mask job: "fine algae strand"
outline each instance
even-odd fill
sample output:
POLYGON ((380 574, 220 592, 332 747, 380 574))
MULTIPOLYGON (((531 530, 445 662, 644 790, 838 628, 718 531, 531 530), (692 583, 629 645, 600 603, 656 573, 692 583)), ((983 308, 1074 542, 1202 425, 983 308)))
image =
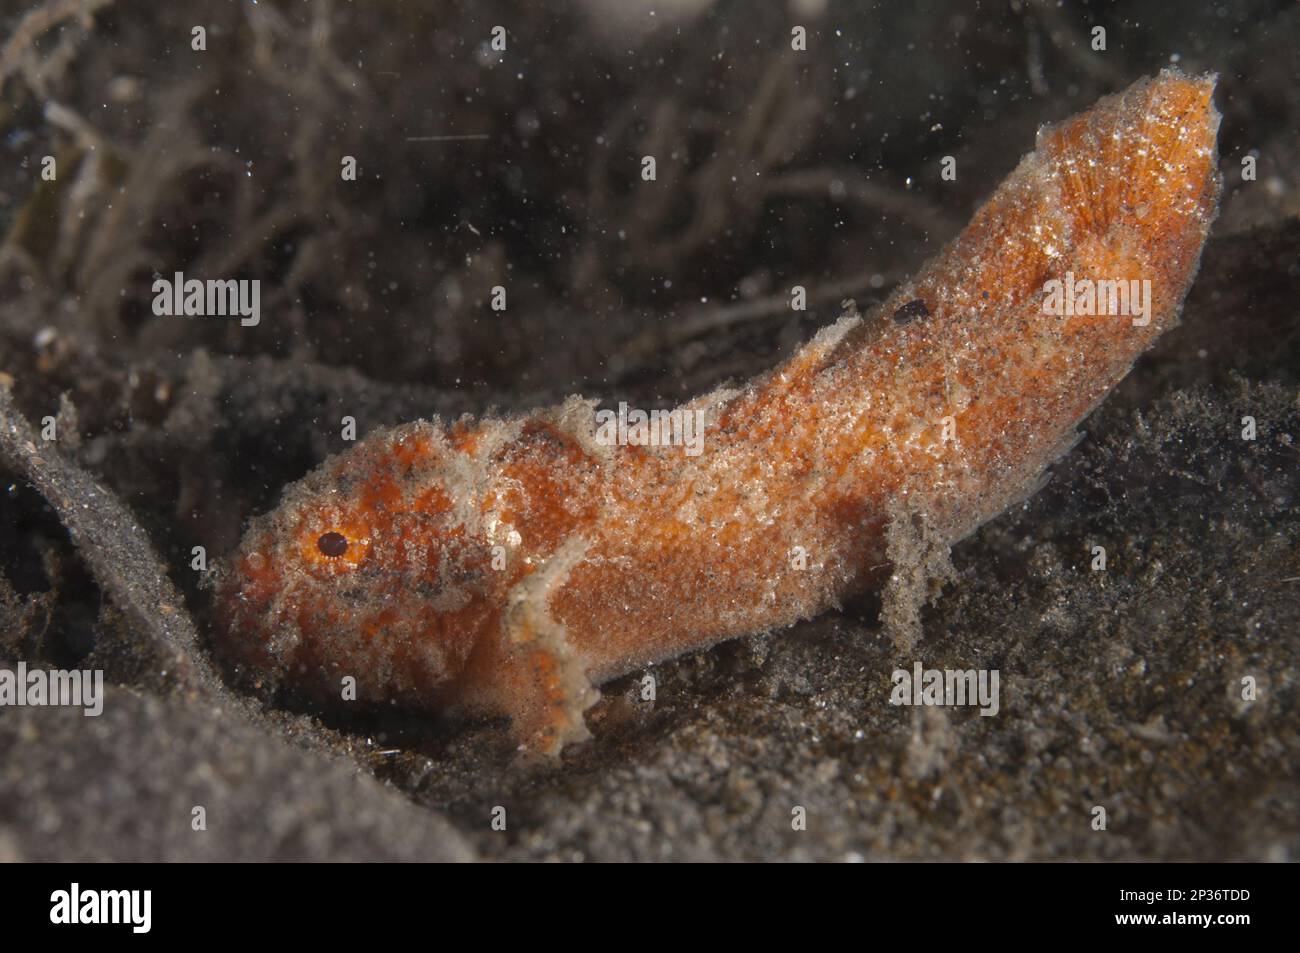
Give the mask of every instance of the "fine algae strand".
MULTIPOLYGON (((217 653, 239 680, 265 691, 287 688, 322 702, 341 703, 345 678, 355 679, 356 700, 423 709, 508 715, 521 748, 552 754, 586 735, 583 713, 599 697, 594 685, 658 661, 748 633, 766 632, 818 614, 892 575, 925 589, 926 575, 943 569, 935 554, 1041 486, 1047 466, 1073 444, 1076 426, 1127 372, 1135 359, 1175 322, 1218 204, 1213 77, 1190 78, 1171 70, 1100 101, 1090 111, 1040 131, 1036 145, 975 215, 967 228, 867 320, 849 316, 824 329, 789 360, 738 390, 718 391, 686 404, 679 419, 689 417, 701 426, 699 443, 689 454, 679 442, 605 439, 592 404, 576 397, 557 407, 505 419, 413 422, 374 434, 288 488, 273 512, 253 520, 239 549, 224 566, 215 595, 217 653), (938 569, 902 564, 909 552, 938 569)), ((893 598, 888 613, 915 627, 915 607, 893 598)))

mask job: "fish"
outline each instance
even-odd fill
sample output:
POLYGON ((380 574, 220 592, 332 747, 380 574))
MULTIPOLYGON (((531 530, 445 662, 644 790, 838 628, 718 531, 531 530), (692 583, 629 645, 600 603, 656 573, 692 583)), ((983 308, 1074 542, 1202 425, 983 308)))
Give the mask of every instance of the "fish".
POLYGON ((616 427, 588 398, 502 417, 418 420, 377 431, 286 488, 276 508, 252 520, 239 547, 219 568, 213 594, 213 649, 233 679, 267 695, 285 690, 329 706, 385 705, 412 711, 509 717, 512 737, 524 754, 552 757, 590 736, 584 717, 604 682, 725 640, 777 630, 828 611, 901 571, 898 534, 915 533, 948 547, 1041 487, 1049 467, 1078 440, 1078 426, 1160 335, 1175 325, 1219 203, 1215 78, 1168 69, 1038 132, 1035 144, 959 235, 868 316, 842 315, 777 367, 747 383, 698 396, 666 415, 620 413, 616 427))

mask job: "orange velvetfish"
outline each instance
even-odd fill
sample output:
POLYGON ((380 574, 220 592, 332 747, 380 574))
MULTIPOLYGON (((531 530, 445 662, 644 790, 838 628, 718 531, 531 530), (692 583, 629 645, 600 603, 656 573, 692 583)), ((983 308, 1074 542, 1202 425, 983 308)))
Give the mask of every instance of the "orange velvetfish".
POLYGON ((780 628, 816 615, 882 579, 891 521, 921 519, 937 540, 951 544, 1038 488, 1048 465, 1070 447, 1078 425, 1178 315, 1218 204, 1214 80, 1165 71, 1040 132, 1036 144, 956 239, 869 318, 842 317, 777 368, 745 385, 696 398, 660 424, 671 438, 688 418, 703 425, 694 454, 672 439, 652 441, 639 421, 632 439, 609 439, 590 402, 574 397, 558 407, 502 419, 419 421, 377 432, 288 488, 276 510, 253 520, 239 549, 221 569, 215 592, 216 652, 242 681, 337 702, 350 675, 360 702, 508 715, 522 749, 550 754, 587 735, 583 717, 602 681, 732 637, 780 628))

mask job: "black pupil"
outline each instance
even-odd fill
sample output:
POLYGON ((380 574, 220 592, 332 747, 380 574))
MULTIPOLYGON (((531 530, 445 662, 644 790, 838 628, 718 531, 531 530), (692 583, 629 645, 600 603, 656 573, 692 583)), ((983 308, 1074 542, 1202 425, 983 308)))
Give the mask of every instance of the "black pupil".
POLYGON ((342 556, 348 548, 348 543, 345 537, 336 532, 327 532, 318 539, 318 547, 321 553, 328 557, 335 557, 342 556))

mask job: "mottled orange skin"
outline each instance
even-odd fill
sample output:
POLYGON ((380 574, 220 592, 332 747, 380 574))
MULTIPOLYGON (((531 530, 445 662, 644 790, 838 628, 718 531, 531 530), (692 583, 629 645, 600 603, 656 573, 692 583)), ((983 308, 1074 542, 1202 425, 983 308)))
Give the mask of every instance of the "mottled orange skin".
POLYGON ((551 753, 585 734, 581 712, 597 697, 591 685, 683 652, 813 616, 873 582, 887 563, 884 533, 890 520, 917 515, 944 541, 957 540, 1032 490, 1048 464, 1067 447, 1077 425, 1158 335, 1175 322, 1215 210, 1218 192, 1212 81, 1167 72, 1040 134, 1038 144, 953 244, 890 298, 873 321, 842 320, 770 374, 735 393, 712 394, 689 405, 709 414, 703 454, 689 458, 680 447, 596 446, 589 405, 578 402, 510 421, 410 424, 374 435, 291 488, 277 511, 254 522, 217 591, 219 650, 232 666, 252 679, 337 701, 343 676, 357 678, 360 700, 423 709, 455 708, 508 714, 523 747, 551 753), (1136 327, 1128 317, 1043 314, 1043 283, 1071 271, 1078 278, 1151 280, 1150 323, 1136 327), (331 530, 349 539, 345 555, 325 557, 316 541, 331 530), (892 320, 901 307, 920 300, 926 313, 911 320, 892 320))

